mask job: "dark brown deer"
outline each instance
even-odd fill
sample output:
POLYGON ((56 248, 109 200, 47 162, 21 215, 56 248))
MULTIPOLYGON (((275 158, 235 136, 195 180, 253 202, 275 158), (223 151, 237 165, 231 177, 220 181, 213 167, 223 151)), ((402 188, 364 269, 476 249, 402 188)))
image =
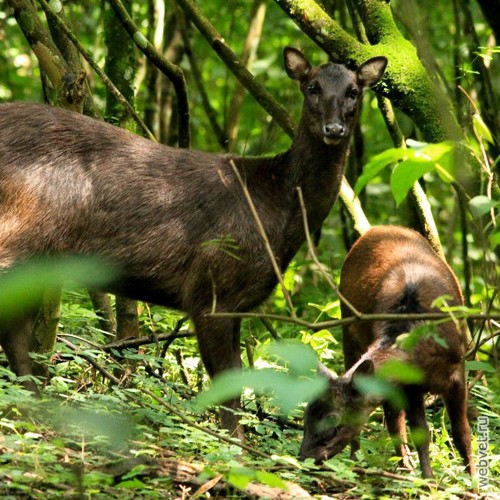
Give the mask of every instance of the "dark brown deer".
MULTIPOLYGON (((291 78, 298 81, 304 97, 303 115, 295 139, 289 150, 274 157, 256 158, 220 155, 165 147, 99 121, 51 107, 33 104, 5 104, 0 106, 0 270, 6 271, 16 264, 38 255, 80 254, 104 257, 120 267, 120 279, 109 285, 107 291, 185 311, 193 320, 203 361, 210 377, 230 368, 240 368, 240 320, 211 317, 209 313, 247 311, 262 303, 271 293, 278 281, 232 166, 237 168, 245 182, 280 266, 284 270, 305 239, 297 186, 302 188, 311 230, 318 230, 338 196, 350 136, 354 128, 363 91, 379 82, 388 61, 383 56, 370 59, 354 72, 340 65, 329 63, 314 69, 299 50, 287 47, 284 52, 285 69, 291 78), (225 251, 223 241, 230 238, 231 252, 225 251)), ((0 325, 0 339, 13 371, 19 375, 30 374, 32 369, 28 353, 35 310, 0 325)), ((237 417, 229 410, 221 414, 223 427, 241 436, 237 417)), ((230 408, 239 409, 239 400, 227 402, 230 408)))
MULTIPOLYGON (((347 373, 337 379, 323 366, 320 371, 329 379, 329 388, 321 398, 309 404, 305 414, 305 431, 300 453, 302 459, 311 457, 320 462, 334 456, 352 442, 352 456, 358 447, 357 440, 360 430, 374 409, 383 404, 388 429, 394 440, 397 454, 408 469, 412 467, 406 444, 405 413, 412 431, 419 430, 420 439, 415 439, 423 477, 433 477, 429 455, 429 432, 425 414, 424 397, 428 392, 443 396, 450 420, 453 439, 468 471, 474 476, 475 468, 471 453, 471 439, 467 411, 467 392, 464 368, 464 359, 466 347, 466 331, 463 322, 447 321, 437 325, 437 334, 444 343, 435 341, 431 335, 423 335, 412 349, 404 350, 396 344, 397 337, 426 323, 420 321, 407 320, 403 321, 358 321, 344 327, 342 340, 347 373), (398 359, 419 368, 424 377, 421 383, 402 387, 406 400, 406 410, 394 408, 389 402, 362 392, 356 388, 354 380, 358 374, 372 375, 385 361, 398 359)), ((463 305, 463 298, 457 279, 448 265, 441 260, 422 236, 412 230, 394 226, 373 227, 355 243, 348 255, 341 271, 340 292, 352 306, 362 313, 416 313, 437 312, 432 302, 445 295, 449 305, 463 305)), ((352 309, 342 303, 342 317, 353 316, 352 309)))

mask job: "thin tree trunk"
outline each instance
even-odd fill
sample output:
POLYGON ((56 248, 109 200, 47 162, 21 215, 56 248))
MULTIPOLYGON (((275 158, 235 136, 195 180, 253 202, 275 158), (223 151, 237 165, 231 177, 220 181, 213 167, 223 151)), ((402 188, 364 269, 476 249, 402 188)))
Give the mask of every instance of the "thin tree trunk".
MULTIPOLYGON (((133 108, 135 101, 134 88, 134 82, 137 65, 134 44, 107 3, 105 3, 105 42, 107 50, 107 55, 105 65, 105 71, 133 108)), ((116 332, 118 340, 139 336, 139 325, 136 301, 127 298, 116 296, 116 332)), ((106 102, 106 120, 133 132, 137 131, 135 123, 118 102, 108 91, 106 102)), ((129 13, 131 10, 132 0, 125 0, 123 3, 129 13)))

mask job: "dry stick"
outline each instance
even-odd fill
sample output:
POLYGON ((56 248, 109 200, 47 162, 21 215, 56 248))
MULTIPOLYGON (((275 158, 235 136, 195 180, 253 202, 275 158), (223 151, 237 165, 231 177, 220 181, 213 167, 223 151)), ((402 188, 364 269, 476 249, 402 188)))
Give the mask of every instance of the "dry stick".
POLYGON ((233 160, 229 160, 234 173, 243 191, 244 195, 257 226, 257 229, 265 245, 267 252, 272 264, 274 271, 279 282, 286 302, 290 310, 291 317, 295 319, 296 316, 290 294, 284 283, 283 277, 279 266, 266 233, 265 229, 253 202, 253 200, 233 160))
POLYGON ((341 300, 350 310, 358 318, 361 314, 340 291, 337 285, 333 281, 328 273, 324 269, 316 254, 313 243, 311 239, 308 222, 306 209, 301 188, 297 187, 298 196, 302 214, 305 234, 309 250, 313 260, 321 274, 330 287, 334 290, 341 300))
POLYGON ((69 337, 86 343, 97 349, 101 350, 103 352, 109 352, 114 349, 117 350, 121 350, 129 348, 135 348, 149 344, 156 344, 156 342, 173 340, 183 338, 187 338, 196 337, 195 333, 190 331, 182 332, 176 332, 174 331, 157 335, 152 334, 148 336, 121 340, 102 345, 93 342, 87 339, 77 335, 69 333, 58 333, 58 339, 69 337))
POLYGON ((108 88, 113 95, 127 110, 137 123, 141 129, 149 139, 156 142, 155 137, 140 117, 105 73, 93 59, 66 24, 50 6, 46 0, 38 0, 47 16, 51 18, 66 35, 71 41, 108 88))
POLYGON ((120 0, 108 0, 116 15, 123 26, 133 40, 137 47, 173 84, 177 98, 178 110, 179 146, 183 148, 190 148, 190 142, 189 109, 187 87, 183 71, 180 67, 172 63, 157 51, 153 44, 142 34, 123 5, 120 0))
POLYGON ((237 313, 230 313, 216 312, 210 314, 210 316, 224 318, 255 318, 259 319, 265 318, 287 323, 291 323, 308 329, 312 331, 318 331, 322 329, 334 328, 360 321, 422 321, 426 320, 431 321, 452 321, 470 318, 470 319, 483 321, 492 320, 500 320, 500 313, 494 314, 469 314, 466 312, 454 312, 452 317, 447 313, 423 313, 401 314, 392 313, 382 314, 366 314, 362 313, 358 316, 353 316, 341 319, 312 323, 296 318, 274 314, 249 312, 237 313))

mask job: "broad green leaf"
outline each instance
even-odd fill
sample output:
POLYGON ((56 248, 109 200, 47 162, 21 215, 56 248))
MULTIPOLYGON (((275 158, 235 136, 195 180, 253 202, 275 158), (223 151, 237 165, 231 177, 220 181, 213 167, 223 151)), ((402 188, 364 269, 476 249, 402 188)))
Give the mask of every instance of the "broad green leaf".
POLYGON ((434 167, 438 175, 443 182, 450 183, 455 182, 455 159, 454 148, 455 144, 451 141, 442 142, 433 144, 428 144, 422 151, 422 153, 429 157, 434 164, 434 167))
POLYGON ((486 196, 482 195, 478 195, 469 201, 469 207, 472 214, 475 219, 477 219, 490 212, 490 210, 498 205, 498 202, 490 199, 486 196))
POLYGON ((255 480, 255 471, 249 468, 245 467, 234 467, 230 469, 230 470, 226 478, 229 483, 230 483, 239 489, 244 490, 250 481, 255 480))
POLYGON ((492 233, 491 233, 489 237, 491 248, 494 249, 500 244, 500 231, 496 231, 492 233))
POLYGON ((357 195, 368 182, 372 180, 378 173, 391 163, 395 163, 403 158, 414 155, 413 151, 405 148, 392 148, 382 152, 374 157, 366 164, 363 172, 356 182, 354 189, 357 195))
POLYGON ((424 375, 420 369, 401 360, 397 359, 393 359, 385 362, 377 369, 377 375, 385 379, 404 384, 416 384, 421 383, 424 379, 424 375))
POLYGON ((279 488, 283 490, 287 490, 287 486, 283 480, 279 476, 274 473, 269 472, 262 470, 256 470, 255 476, 257 481, 261 483, 269 486, 275 488, 279 488))
POLYGON ((234 370, 224 372, 213 380, 211 388, 198 396, 196 403, 199 407, 203 408, 226 401, 232 398, 239 396, 245 387, 252 389, 258 394, 267 394, 272 395, 275 404, 280 407, 282 414, 288 414, 295 406, 304 401, 308 402, 317 398, 327 387, 327 382, 325 378, 312 373, 310 378, 296 377, 291 373, 277 371, 269 369, 261 370, 248 370, 244 371, 234 370))
POLYGON ((355 375, 353 381, 355 387, 362 393, 374 398, 378 398, 382 400, 389 400, 396 408, 401 408, 405 406, 405 398, 401 389, 395 386, 386 380, 383 379, 376 376, 368 376, 359 374, 361 375, 355 375))
POLYGON ((105 264, 100 259, 90 258, 72 257, 69 258, 33 259, 0 276, 0 288, 2 292, 0 296, 0 317, 8 317, 26 309, 37 305, 41 295, 44 291, 57 288, 68 282, 79 286, 97 288, 104 285, 115 277, 117 273, 115 269, 105 264))
POLYGON ((390 180, 390 187, 397 206, 405 199, 409 191, 416 181, 421 178, 424 174, 434 170, 434 164, 426 159, 415 156, 411 159, 404 160, 396 166, 392 173, 390 180))
POLYGON ((483 120, 479 113, 475 113, 473 116, 473 129, 475 134, 479 141, 483 139, 491 144, 495 143, 494 142, 492 135, 488 127, 483 120))
POLYGON ((469 370, 476 371, 481 371, 486 372, 495 373, 496 371, 495 367, 494 367, 488 363, 483 362, 479 361, 466 361, 465 364, 465 369, 471 371, 469 370))
POLYGON ((309 347, 299 342, 289 341, 281 341, 270 344, 267 349, 268 353, 278 357, 280 360, 284 361, 292 374, 297 375, 308 375, 317 368, 318 358, 315 352, 309 347))

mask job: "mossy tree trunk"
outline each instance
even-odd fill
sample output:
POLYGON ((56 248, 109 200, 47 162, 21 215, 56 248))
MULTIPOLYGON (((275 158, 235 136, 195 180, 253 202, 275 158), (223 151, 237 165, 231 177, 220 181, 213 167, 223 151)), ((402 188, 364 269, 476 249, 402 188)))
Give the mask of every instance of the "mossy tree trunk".
POLYGON ((389 63, 383 80, 377 87, 377 92, 391 100, 396 107, 411 117, 421 132, 424 140, 428 142, 437 142, 459 136, 459 129, 451 111, 451 103, 433 82, 418 55, 416 49, 402 34, 396 24, 391 9, 390 2, 378 0, 352 0, 360 17, 370 44, 361 43, 325 12, 315 0, 274 0, 300 28, 335 60, 352 67, 358 66, 371 57, 382 55, 388 57, 389 63))
MULTIPOLYGON (((135 101, 134 83, 137 65, 137 56, 135 52, 135 45, 116 17, 113 11, 107 3, 103 1, 105 29, 105 42, 107 50, 105 65, 105 71, 129 103, 134 107, 135 101)), ((137 308, 137 302, 127 298, 116 296, 116 327, 117 339, 122 339, 139 336, 139 326, 137 308)), ((137 129, 135 121, 130 117, 112 94, 108 91, 106 97, 106 121, 136 133, 137 129)), ((132 0, 124 0, 123 3, 129 13, 131 12, 132 0)))

